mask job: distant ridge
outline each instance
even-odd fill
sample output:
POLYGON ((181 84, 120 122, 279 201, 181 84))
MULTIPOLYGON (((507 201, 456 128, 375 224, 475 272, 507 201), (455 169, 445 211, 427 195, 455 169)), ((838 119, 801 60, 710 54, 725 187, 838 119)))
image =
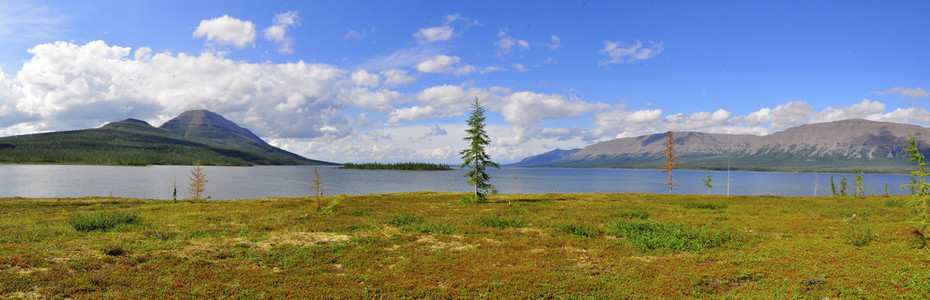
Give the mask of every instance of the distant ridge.
POLYGON ((199 162, 205 165, 332 165, 333 163, 308 159, 296 154, 271 146, 247 129, 241 127, 218 114, 205 110, 187 111, 157 128, 141 120, 131 119, 109 123, 99 128, 6 137, 0 138, 0 163, 47 164, 139 165, 188 165, 199 162))
MULTIPOLYGON (((905 173, 911 170, 912 164, 903 157, 904 153, 900 146, 911 132, 918 141, 922 152, 930 155, 930 129, 915 125, 872 121, 859 119, 802 125, 764 136, 702 133, 698 132, 675 132, 676 151, 684 168, 693 169, 726 169, 729 164, 731 169, 744 170, 806 172, 850 172, 858 169, 866 172, 887 173, 905 173)), ((527 158, 513 165, 519 166, 645 168, 659 168, 663 163, 664 133, 636 137, 615 139, 590 145, 567 155, 563 152, 549 152, 527 158)))
POLYGON ((229 141, 244 141, 256 144, 267 145, 263 140, 247 129, 241 127, 218 114, 205 110, 193 110, 187 111, 168 121, 159 127, 173 134, 188 138, 204 140, 209 140, 219 143, 225 143, 229 141))

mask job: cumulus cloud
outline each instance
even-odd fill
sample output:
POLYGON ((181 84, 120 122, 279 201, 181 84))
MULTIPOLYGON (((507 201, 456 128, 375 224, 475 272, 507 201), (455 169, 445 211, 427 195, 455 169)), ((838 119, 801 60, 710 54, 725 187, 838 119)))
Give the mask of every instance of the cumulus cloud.
POLYGON ((417 80, 415 77, 408 75, 408 70, 396 69, 390 69, 379 72, 385 77, 384 84, 387 86, 401 86, 409 84, 417 80))
POLYGON ((601 67, 607 67, 611 64, 624 63, 628 63, 639 60, 644 60, 649 59, 661 53, 664 49, 664 42, 658 42, 658 43, 650 41, 648 46, 644 46, 643 43, 637 40, 634 44, 624 48, 624 43, 620 41, 604 41, 604 48, 598 52, 607 55, 607 58, 602 59, 599 64, 601 67))
POLYGON ((602 137, 612 137, 616 138, 641 134, 650 133, 658 129, 658 124, 662 117, 662 110, 657 109, 651 110, 644 110, 628 111, 621 107, 599 113, 593 117, 592 122, 595 126, 595 135, 602 137))
POLYGON ((351 77, 355 84, 360 86, 377 87, 380 81, 380 76, 377 74, 370 73, 365 70, 357 70, 352 73, 351 77))
POLYGON ((743 122, 747 125, 751 126, 755 126, 768 123, 770 128, 781 129, 790 126, 800 125, 810 118, 814 110, 813 107, 804 102, 788 102, 788 103, 776 106, 774 109, 768 108, 763 108, 751 113, 748 115, 737 120, 743 122))
POLYGON ((475 96, 481 98, 484 104, 491 99, 492 94, 486 90, 475 88, 466 88, 461 85, 441 85, 427 88, 419 92, 412 97, 419 103, 411 107, 397 108, 392 111, 389 116, 389 122, 394 123, 402 121, 416 121, 424 119, 437 119, 455 116, 464 116, 475 96))
POLYGON ((467 75, 478 70, 476 67, 469 65, 460 66, 458 67, 454 66, 460 61, 460 57, 456 56, 440 55, 434 55, 420 62, 416 66, 417 70, 422 73, 453 73, 457 76, 467 75))
MULTIPOLYGON (((145 119, 156 126, 186 110, 206 108, 220 113, 265 137, 299 137, 344 136, 352 132, 352 120, 344 112, 349 108, 387 112, 396 105, 406 101, 404 96, 396 91, 367 89, 375 86, 378 75, 359 71, 348 77, 348 72, 331 66, 301 62, 277 64, 236 62, 208 52, 195 56, 165 52, 152 54, 149 48, 139 48, 134 52, 128 47, 110 46, 100 40, 81 45, 64 42, 38 45, 29 50, 33 56, 13 79, 13 92, 5 92, 3 87, 12 85, 0 83, 0 95, 13 94, 17 114, 33 119, 31 125, 13 125, 39 131, 95 127, 107 122, 130 117, 145 119)), ((7 100, 0 103, 9 106, 11 102, 7 100)))
POLYGON ((453 28, 447 25, 442 26, 425 28, 423 28, 417 31, 414 36, 421 44, 436 43, 434 42, 446 41, 451 38, 454 31, 453 28))
POLYGON ((253 44, 256 33, 254 24, 248 21, 244 21, 224 15, 225 16, 207 20, 201 20, 200 24, 193 33, 193 37, 198 38, 205 38, 209 42, 214 42, 218 44, 233 45, 238 48, 246 47, 246 45, 253 44))
POLYGON ((526 50, 530 49, 529 43, 524 40, 515 39, 508 36, 507 32, 501 28, 497 34, 498 40, 494 44, 497 48, 496 52, 498 56, 502 56, 511 52, 516 48, 520 50, 526 50))
POLYGON ((731 113, 721 108, 712 113, 706 112, 700 112, 687 116, 681 113, 667 116, 664 121, 666 125, 667 130, 678 131, 687 130, 692 131, 705 129, 717 126, 726 125, 730 118, 731 113))
POLYGON ((895 87, 889 90, 881 91, 875 91, 872 93, 879 94, 897 94, 901 96, 912 98, 921 98, 930 97, 930 92, 928 92, 919 87, 915 88, 895 87))
POLYGON ((811 116, 809 122, 812 123, 816 123, 829 122, 856 118, 877 119, 878 117, 886 108, 884 104, 876 101, 871 101, 868 99, 863 99, 860 103, 849 106, 837 107, 828 107, 822 111, 811 116))
POLYGON ((273 25, 263 30, 265 40, 274 41, 279 46, 277 50, 280 53, 293 53, 292 45, 294 40, 286 35, 287 29, 298 26, 300 21, 297 11, 290 11, 285 13, 276 14, 273 20, 273 25))
POLYGON ((422 28, 415 32, 413 36, 420 44, 427 44, 446 41, 450 40, 454 35, 456 30, 452 25, 453 23, 458 24, 457 27, 465 26, 466 27, 479 24, 477 22, 473 22, 467 18, 465 18, 458 14, 449 14, 444 17, 443 25, 434 27, 422 28))

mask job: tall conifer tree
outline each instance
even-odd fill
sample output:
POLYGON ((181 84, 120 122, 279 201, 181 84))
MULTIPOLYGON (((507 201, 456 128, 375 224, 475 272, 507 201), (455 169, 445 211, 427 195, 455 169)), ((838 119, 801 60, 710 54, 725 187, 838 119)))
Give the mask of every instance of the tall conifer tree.
POLYGON ((489 156, 485 151, 485 147, 491 144, 485 129, 485 123, 484 108, 481 107, 477 97, 472 105, 473 110, 467 122, 469 129, 466 130, 467 135, 463 140, 469 142, 469 147, 460 152, 461 157, 464 161, 460 168, 467 168, 470 170, 463 176, 468 178, 468 185, 474 185, 474 193, 472 201, 482 201, 486 200, 485 193, 493 190, 495 188, 489 183, 490 177, 487 172, 487 167, 494 167, 499 168, 498 164, 490 160, 489 156))

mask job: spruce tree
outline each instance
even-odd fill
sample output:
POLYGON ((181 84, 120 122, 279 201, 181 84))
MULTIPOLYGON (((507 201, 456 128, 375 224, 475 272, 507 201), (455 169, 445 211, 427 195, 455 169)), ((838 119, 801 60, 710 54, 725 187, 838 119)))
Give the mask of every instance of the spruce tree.
POLYGON ((470 197, 466 197, 465 202, 486 201, 485 193, 493 190, 495 188, 489 183, 490 177, 487 172, 487 167, 494 167, 499 168, 498 164, 491 161, 489 156, 485 151, 485 147, 491 144, 485 129, 485 123, 484 108, 481 107, 477 97, 472 105, 473 110, 469 118, 466 122, 469 128, 466 131, 467 135, 463 140, 469 142, 469 147, 460 152, 463 163, 460 168, 469 168, 464 177, 468 178, 468 185, 474 186, 474 195, 470 197))

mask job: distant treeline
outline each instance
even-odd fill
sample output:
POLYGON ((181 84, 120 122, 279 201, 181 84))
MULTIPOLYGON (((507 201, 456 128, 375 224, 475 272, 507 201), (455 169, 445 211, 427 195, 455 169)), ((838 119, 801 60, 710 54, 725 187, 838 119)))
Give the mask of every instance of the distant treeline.
POLYGON ((443 164, 424 163, 412 162, 407 162, 403 163, 346 163, 340 168, 345 169, 377 170, 392 170, 415 171, 426 171, 449 170, 453 170, 449 165, 443 164))

